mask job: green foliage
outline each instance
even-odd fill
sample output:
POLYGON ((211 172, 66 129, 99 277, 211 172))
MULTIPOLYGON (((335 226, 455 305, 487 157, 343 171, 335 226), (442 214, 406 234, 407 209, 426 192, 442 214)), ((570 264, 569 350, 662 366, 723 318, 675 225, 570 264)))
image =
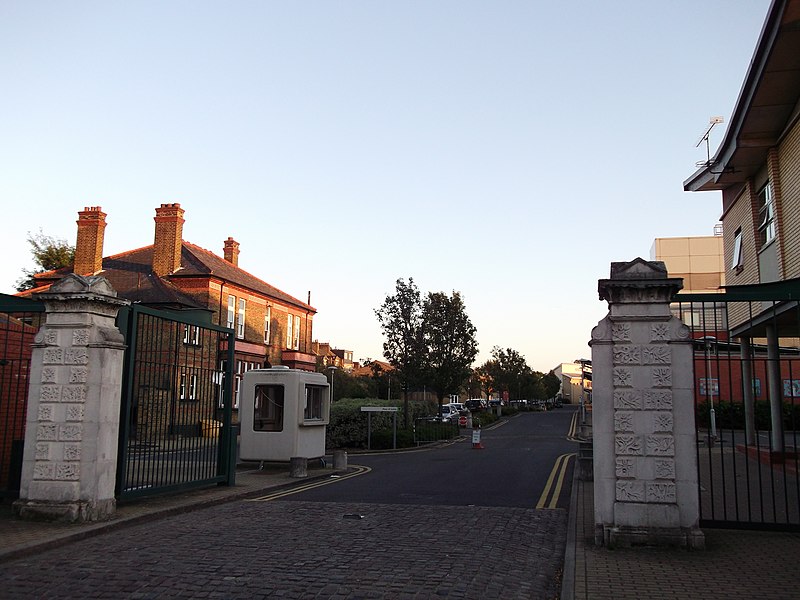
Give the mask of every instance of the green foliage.
POLYGON ((541 373, 531 370, 522 354, 512 348, 504 349, 495 346, 492 351, 492 358, 479 368, 479 373, 486 382, 489 391, 499 393, 507 392, 509 399, 542 399, 546 397, 547 389, 544 383, 545 376, 541 373))
POLYGON ((23 276, 15 282, 17 291, 24 291, 34 287, 34 275, 72 265, 74 260, 75 247, 71 246, 64 240, 45 235, 40 228, 37 234, 28 233, 27 240, 30 246, 33 259, 38 268, 31 270, 22 268, 23 276))
POLYGON ((452 296, 440 292, 427 294, 423 309, 424 335, 427 357, 425 374, 427 383, 436 393, 440 401, 448 394, 458 393, 471 374, 471 367, 479 350, 475 336, 476 330, 466 313, 465 306, 459 292, 453 292, 452 296))
POLYGON ((472 414, 473 427, 477 427, 479 426, 482 428, 487 426, 497 421, 500 418, 492 411, 487 411, 478 412, 472 414))
MULTIPOLYGON (((716 401, 714 405, 717 429, 745 429, 744 403, 740 402, 716 401)), ((771 421, 771 411, 769 401, 764 400, 754 402, 755 426, 757 430, 768 431, 772 430, 771 421)), ((800 406, 783 401, 782 406, 783 427, 788 430, 794 430, 800 428, 800 406)), ((698 427, 706 429, 710 428, 710 406, 706 400, 697 404, 696 409, 696 422, 698 427)))
MULTIPOLYGON (((363 406, 398 406, 398 402, 375 399, 354 399, 349 398, 339 400, 331 404, 330 423, 326 429, 326 445, 328 450, 354 448, 367 448, 367 414, 359 410, 363 406)), ((371 419, 373 438, 381 431, 388 431, 391 437, 393 417, 392 413, 373 413, 371 419)), ((409 402, 409 408, 413 419, 425 416, 435 415, 435 404, 431 402, 409 402)), ((402 423, 398 420, 398 446, 401 438, 402 423)), ((407 434, 403 433, 401 439, 407 440, 407 434)), ((409 427, 407 431, 412 432, 409 427)))

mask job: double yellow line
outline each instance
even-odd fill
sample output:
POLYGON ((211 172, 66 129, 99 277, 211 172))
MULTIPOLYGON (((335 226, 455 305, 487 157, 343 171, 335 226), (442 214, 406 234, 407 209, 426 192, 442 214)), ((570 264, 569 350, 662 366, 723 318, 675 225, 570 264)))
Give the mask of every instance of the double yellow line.
POLYGON ((364 466, 353 466, 353 471, 341 476, 333 475, 329 478, 323 480, 311 482, 284 490, 279 490, 261 497, 247 499, 246 501, 255 502, 265 502, 275 500, 283 497, 302 492, 307 490, 342 481, 346 479, 362 475, 371 471, 371 468, 364 466))
POLYGON ((553 468, 538 502, 536 506, 537 509, 556 509, 557 505, 570 459, 577 455, 574 453, 567 453, 558 457, 553 468), (549 504, 548 497, 550 498, 549 504))

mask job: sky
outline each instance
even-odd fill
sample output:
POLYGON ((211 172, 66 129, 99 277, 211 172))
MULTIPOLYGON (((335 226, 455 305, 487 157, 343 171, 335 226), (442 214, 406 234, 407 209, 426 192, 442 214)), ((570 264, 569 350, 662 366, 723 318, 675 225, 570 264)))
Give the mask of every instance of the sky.
MULTIPOLYGON (((610 263, 648 257, 654 238, 711 235, 722 211, 719 193, 683 193, 682 184, 706 157, 706 146, 695 147, 714 115, 730 118, 769 5, 769 0, 708 0, 560 2, 498 0, 140 1, 74 1, 0 0, 0 193, 5 225, 0 241, 0 292, 12 293, 23 268, 34 268, 26 237, 39 231, 75 244, 77 213, 86 206, 100 206, 107 215, 104 256, 152 244, 156 206, 177 201, 185 211, 184 239, 220 255, 229 235, 240 243, 239 266, 304 302, 311 293, 315 339, 354 351, 354 360, 382 359, 382 335, 374 312, 400 279, 412 278, 423 293, 459 291, 477 331, 480 364, 489 359, 493 346, 516 349, 537 372, 590 355, 590 331, 608 312, 597 293, 597 280, 609 277, 610 263)), ((724 134, 725 123, 711 131, 711 155, 724 134)))

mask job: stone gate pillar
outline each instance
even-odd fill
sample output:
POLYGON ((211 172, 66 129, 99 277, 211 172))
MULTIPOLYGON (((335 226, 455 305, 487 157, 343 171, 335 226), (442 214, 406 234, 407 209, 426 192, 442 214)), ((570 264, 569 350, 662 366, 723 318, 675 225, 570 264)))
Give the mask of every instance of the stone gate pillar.
POLYGON ((632 263, 611 263, 611 278, 598 281, 599 299, 608 301, 609 313, 592 331, 594 477, 595 533, 596 543, 610 545, 658 544, 704 547, 704 536, 698 527, 699 510, 693 392, 693 354, 689 329, 670 314, 669 303, 674 294, 682 288, 682 278, 669 278, 663 262, 649 262, 637 257, 632 263))
POLYGON ((129 302, 118 298, 106 278, 69 275, 38 296, 45 302, 46 322, 36 336, 31 359, 29 396, 20 497, 14 505, 15 512, 22 518, 44 520, 90 521, 108 518, 115 510, 115 484, 124 344, 122 335, 114 324, 118 309, 129 302))

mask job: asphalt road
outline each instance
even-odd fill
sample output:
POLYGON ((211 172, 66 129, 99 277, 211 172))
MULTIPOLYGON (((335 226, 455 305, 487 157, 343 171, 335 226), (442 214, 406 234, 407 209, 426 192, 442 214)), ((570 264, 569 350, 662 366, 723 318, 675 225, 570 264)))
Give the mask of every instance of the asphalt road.
POLYGON ((363 465, 373 469, 367 475, 350 479, 338 485, 320 487, 292 497, 296 500, 310 501, 363 502, 393 504, 512 507, 533 508, 537 506, 552 474, 548 507, 555 492, 559 492, 554 507, 567 508, 574 457, 566 463, 558 458, 576 452, 576 444, 566 439, 574 413, 569 407, 545 413, 523 413, 481 433, 481 449, 474 449, 471 439, 443 447, 412 452, 349 456, 350 465, 363 465), (563 471, 562 486, 557 490, 558 477, 563 471))
POLYGON ((566 463, 558 458, 575 446, 565 439, 572 413, 567 409, 550 413, 524 414, 482 435, 483 450, 473 449, 469 441, 424 452, 410 452, 389 456, 359 456, 357 462, 372 467, 366 474, 298 493, 232 502, 121 529, 0 565, 0 595, 3 599, 32 598, 86 599, 237 598, 359 599, 374 598, 422 599, 433 598, 555 600, 558 596, 566 536, 567 512, 561 508, 534 508, 544 495, 553 506, 564 504, 567 486, 553 499, 558 480, 571 481, 566 463))

